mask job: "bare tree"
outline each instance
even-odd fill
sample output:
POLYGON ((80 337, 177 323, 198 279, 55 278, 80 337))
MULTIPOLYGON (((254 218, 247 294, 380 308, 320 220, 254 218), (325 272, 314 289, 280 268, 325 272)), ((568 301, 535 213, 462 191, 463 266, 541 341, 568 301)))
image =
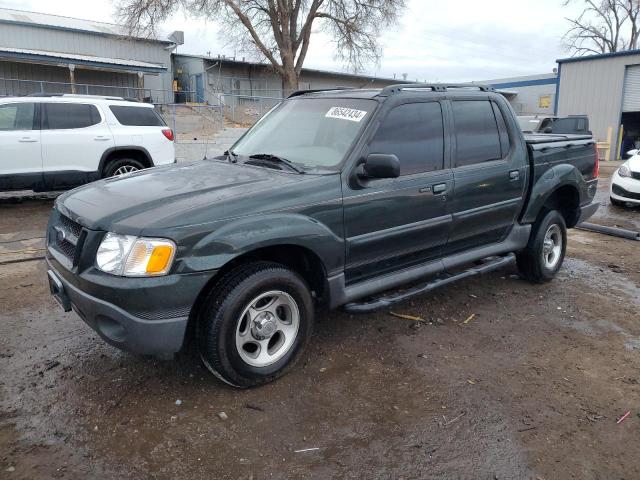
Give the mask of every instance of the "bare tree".
POLYGON ((257 52, 269 62, 282 79, 285 92, 290 92, 298 88, 300 73, 307 55, 312 35, 312 29, 316 28, 328 34, 333 40, 336 58, 343 61, 357 71, 366 63, 379 60, 380 54, 378 39, 381 29, 396 22, 399 14, 405 6, 405 0, 120 0, 118 7, 119 18, 128 28, 130 32, 140 35, 155 35, 157 25, 181 8, 197 17, 215 20, 222 25, 225 37, 244 50, 251 49, 257 52))
POLYGON ((563 39, 566 48, 574 55, 599 54, 635 49, 638 45, 640 4, 639 0, 565 0, 564 6, 578 2, 584 5, 582 13, 575 19, 566 18, 570 22, 570 27, 563 39))

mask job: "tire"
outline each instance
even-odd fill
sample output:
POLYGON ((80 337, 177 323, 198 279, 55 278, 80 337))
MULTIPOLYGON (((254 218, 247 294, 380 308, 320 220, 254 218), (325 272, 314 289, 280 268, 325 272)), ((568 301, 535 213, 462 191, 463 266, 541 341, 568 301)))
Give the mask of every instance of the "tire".
POLYGON ((542 212, 533 227, 527 247, 516 255, 518 269, 524 278, 535 283, 544 283, 553 279, 561 267, 566 253, 567 235, 566 225, 563 216, 556 210, 542 212))
POLYGON ((311 336, 314 319, 313 300, 307 284, 298 274, 279 264, 266 262, 261 262, 238 267, 225 275, 215 284, 199 312, 196 335, 200 356, 205 366, 220 379, 235 387, 245 388, 266 384, 285 374, 295 363, 311 336), (275 307, 275 301, 279 302, 279 307, 275 307))
POLYGON ((103 178, 107 178, 144 169, 146 167, 139 161, 134 159, 126 158, 122 158, 110 162, 105 169, 103 178))
POLYGON ((623 207, 625 206, 625 202, 610 197, 610 200, 611 204, 617 207, 623 207))

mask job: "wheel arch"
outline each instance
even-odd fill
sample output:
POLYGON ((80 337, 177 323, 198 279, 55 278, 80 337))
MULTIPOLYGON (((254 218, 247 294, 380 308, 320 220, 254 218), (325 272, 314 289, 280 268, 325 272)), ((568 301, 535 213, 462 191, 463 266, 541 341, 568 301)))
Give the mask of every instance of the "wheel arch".
POLYGON ((138 146, 124 146, 120 147, 112 147, 108 149, 102 154, 99 165, 98 171, 103 178, 107 166, 112 162, 124 158, 132 158, 139 161, 147 168, 153 167, 154 165, 151 155, 144 147, 138 146))
POLYGON ((574 227, 580 218, 581 192, 581 183, 585 183, 577 169, 570 165, 564 164, 553 168, 544 174, 533 186, 529 204, 522 218, 522 223, 534 223, 541 213, 554 209, 558 210, 562 215, 568 228, 574 227))

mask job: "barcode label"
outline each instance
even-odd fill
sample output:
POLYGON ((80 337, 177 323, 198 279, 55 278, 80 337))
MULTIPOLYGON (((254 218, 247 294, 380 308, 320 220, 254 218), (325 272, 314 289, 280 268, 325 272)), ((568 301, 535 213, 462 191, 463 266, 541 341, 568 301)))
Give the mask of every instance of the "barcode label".
POLYGON ((327 112, 326 117, 329 118, 341 119, 356 122, 360 122, 365 116, 368 112, 355 109, 342 107, 333 107, 327 112))

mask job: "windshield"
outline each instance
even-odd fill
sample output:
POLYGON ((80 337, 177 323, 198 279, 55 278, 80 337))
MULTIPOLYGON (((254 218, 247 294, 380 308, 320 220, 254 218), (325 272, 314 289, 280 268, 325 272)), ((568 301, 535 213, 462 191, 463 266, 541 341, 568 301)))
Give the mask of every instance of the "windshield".
POLYGON ((233 146, 232 153, 241 157, 267 154, 282 158, 306 168, 334 169, 339 166, 349 149, 372 114, 377 103, 373 100, 353 99, 296 98, 285 101, 260 120, 250 131, 233 146))

